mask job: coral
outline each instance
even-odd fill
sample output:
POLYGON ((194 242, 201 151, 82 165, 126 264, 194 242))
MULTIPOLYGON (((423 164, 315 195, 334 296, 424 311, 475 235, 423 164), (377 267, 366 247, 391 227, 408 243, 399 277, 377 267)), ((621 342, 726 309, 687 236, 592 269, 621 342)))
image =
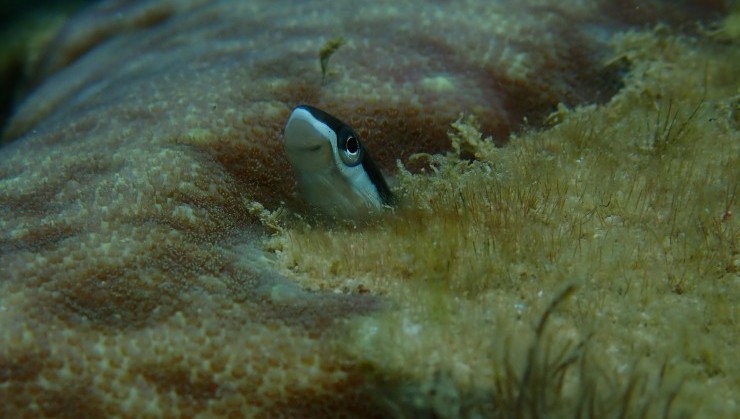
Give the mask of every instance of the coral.
POLYGON ((399 310, 356 320, 351 347, 380 378, 376 391, 379 403, 399 417, 736 417, 739 369, 735 360, 738 341, 735 301, 740 297, 740 223, 736 218, 740 157, 740 139, 732 112, 739 83, 734 74, 740 55, 734 46, 671 36, 657 33, 628 33, 614 37, 616 55, 626 55, 634 64, 624 89, 606 105, 559 109, 550 129, 518 133, 504 149, 482 134, 472 117, 461 118, 451 126, 453 150, 444 156, 419 156, 433 160, 430 176, 417 176, 401 169, 398 193, 405 204, 374 227, 319 229, 296 225, 274 240, 286 273, 293 272, 306 289, 361 290, 393 296, 399 310), (477 157, 475 162, 459 158, 463 153, 477 157))
MULTIPOLYGON (((504 385, 522 377, 521 370, 565 372, 572 356, 611 372, 637 352, 626 351, 611 362, 592 361, 581 352, 584 330, 569 313, 599 311, 592 300, 537 298, 538 280, 549 298, 565 276, 591 278, 596 293, 631 288, 629 280, 602 285, 607 275, 572 266, 598 256, 598 246, 579 254, 582 240, 602 234, 603 196, 592 182, 584 195, 566 195, 559 186, 580 192, 576 155, 594 139, 572 128, 573 150, 565 134, 580 114, 603 108, 584 108, 572 115, 567 106, 608 101, 620 85, 606 51, 616 32, 666 16, 668 29, 723 9, 653 1, 649 13, 638 16, 606 13, 613 2, 437 2, 421 9, 416 3, 369 2, 351 7, 330 1, 105 1, 70 19, 30 62, 27 78, 37 84, 5 126, 0 161, 0 416, 169 416, 300 417, 405 415, 415 412, 452 416, 511 404, 511 394, 566 415, 583 386, 569 374, 559 392, 547 387, 546 397, 504 385), (451 144, 447 131, 461 112, 477 115, 480 126, 456 122, 457 142, 481 160, 469 171, 462 160, 437 156, 430 167, 435 177, 398 173, 399 190, 409 203, 393 217, 360 228, 308 226, 286 215, 299 205, 279 134, 292 106, 304 101, 325 108, 355 126, 386 171, 394 168, 397 158, 410 167, 412 154, 446 152, 451 144), (537 125, 559 102, 564 105, 561 125, 531 137, 516 137, 506 157, 495 163, 493 142, 503 143, 526 119, 537 125), (324 83, 317 54, 326 41, 339 35, 347 42, 334 53, 324 83), (508 189, 476 188, 493 168, 516 181, 508 189), (537 165, 551 195, 534 188, 539 178, 515 168, 537 165), (541 318, 548 329, 534 334, 525 321, 541 318), (562 231, 550 216, 572 210, 562 231), (495 334, 480 336, 488 318, 496 327, 495 334), (519 314, 510 307, 523 294, 524 309, 519 314), (564 402, 552 408, 552 394, 563 395, 564 402), (509 371, 478 369, 510 364, 509 371), (496 240, 500 233, 522 239, 496 240), (548 158, 559 151, 566 160, 548 158)), ((622 220, 685 226, 685 218, 672 218, 665 184, 650 183, 655 201, 635 196, 637 214, 625 210, 622 220)), ((650 142, 629 149, 666 162, 698 138, 695 123, 719 115, 704 107, 676 139, 665 129, 660 149, 650 142)), ((703 370, 689 376, 733 374, 725 353, 696 345, 686 350, 703 370)), ((603 126, 640 117, 627 113, 633 100, 646 110, 641 95, 630 89, 593 118, 603 126)), ((623 40, 625 59, 637 65, 661 49, 639 48, 648 37, 623 40)), ((700 270, 717 276, 717 266, 733 270, 736 253, 728 246, 700 270)), ((734 233, 697 211, 713 242, 731 243, 734 233)), ((693 282, 679 266, 668 271, 670 289, 691 295, 693 282)), ((674 256, 679 262, 709 256, 681 241, 674 256)), ((730 308, 718 303, 707 326, 724 330, 730 308)), ((620 306, 608 299, 602 315, 633 327, 637 319, 618 317, 620 306)), ((694 167, 678 166, 707 201, 724 188, 698 189, 694 167)), ((670 264, 650 267, 657 257, 652 251, 638 261, 646 273, 658 275, 670 264)), ((730 165, 720 158, 705 178, 718 184, 730 165)), ((659 120, 685 116, 682 97, 659 120)), ((599 147, 614 146, 635 124, 610 135, 599 147)), ((596 335, 593 353, 610 350, 610 339, 596 335)), ((523 383, 550 386, 550 380, 531 373, 523 383)), ((612 400, 598 392, 587 396, 606 409, 612 400)), ((732 151, 723 125, 712 131, 732 151)), ((664 297, 652 285, 646 286, 645 299, 664 297)), ((671 51, 700 53, 678 43, 671 51)), ((654 345, 646 333, 636 348, 654 345)), ((630 390, 618 374, 613 387, 630 390)), ((657 174, 669 167, 644 163, 657 174)), ((641 247, 657 246, 643 233, 641 247)), ((636 66, 635 77, 654 73, 636 66)), ((697 379, 688 386, 695 396, 697 379)))

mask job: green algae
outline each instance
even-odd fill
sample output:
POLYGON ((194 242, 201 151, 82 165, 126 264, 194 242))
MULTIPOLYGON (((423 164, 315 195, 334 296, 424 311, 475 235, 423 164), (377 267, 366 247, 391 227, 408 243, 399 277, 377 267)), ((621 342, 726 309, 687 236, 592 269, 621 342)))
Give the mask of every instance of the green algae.
POLYGON ((614 38, 616 58, 629 60, 632 69, 621 92, 604 106, 560 107, 546 130, 524 130, 501 149, 481 134, 474 117, 464 117, 451 125, 452 151, 446 155, 426 156, 432 169, 419 175, 401 169, 395 180, 403 205, 378 223, 360 228, 308 228, 299 224, 283 230, 271 241, 285 272, 308 287, 349 292, 365 289, 388 296, 397 307, 383 314, 354 320, 346 349, 375 377, 377 402, 395 417, 479 417, 734 417, 738 412, 737 307, 740 296, 740 222, 735 214, 740 173, 740 141, 733 115, 739 83, 733 73, 740 63, 738 50, 708 40, 677 37, 660 30, 650 33, 627 33, 614 38), (564 300, 564 289, 573 296, 564 300))
POLYGON ((326 41, 322 46, 319 51, 319 59, 321 71, 322 79, 322 84, 325 83, 329 71, 328 64, 330 59, 337 51, 341 47, 347 42, 342 36, 337 36, 326 41))

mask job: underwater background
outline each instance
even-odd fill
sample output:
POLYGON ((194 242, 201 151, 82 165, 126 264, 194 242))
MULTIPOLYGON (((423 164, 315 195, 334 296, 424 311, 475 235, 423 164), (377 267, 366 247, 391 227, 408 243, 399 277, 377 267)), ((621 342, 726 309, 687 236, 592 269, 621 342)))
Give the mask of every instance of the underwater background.
POLYGON ((740 150, 740 7, 736 1, 354 1, 119 0, 98 2, 3 3, 0 45, 3 114, 0 154, 0 417, 34 416, 439 417, 737 417, 739 388, 737 305, 740 297, 737 202, 740 150), (282 128, 293 106, 304 103, 321 107, 352 125, 388 176, 399 206, 365 223, 316 219, 300 196, 282 147, 282 128))

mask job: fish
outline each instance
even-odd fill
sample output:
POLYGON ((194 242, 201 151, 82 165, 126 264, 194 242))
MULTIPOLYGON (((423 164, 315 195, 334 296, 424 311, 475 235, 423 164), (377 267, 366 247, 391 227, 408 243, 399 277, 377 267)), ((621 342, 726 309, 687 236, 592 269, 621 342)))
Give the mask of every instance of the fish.
POLYGON ((385 208, 392 207, 395 200, 386 180, 358 135, 350 126, 325 111, 309 105, 299 105, 293 109, 286 123, 283 134, 285 152, 294 173, 303 197, 310 207, 315 208, 319 213, 333 217, 352 219, 358 219, 381 212, 385 208))

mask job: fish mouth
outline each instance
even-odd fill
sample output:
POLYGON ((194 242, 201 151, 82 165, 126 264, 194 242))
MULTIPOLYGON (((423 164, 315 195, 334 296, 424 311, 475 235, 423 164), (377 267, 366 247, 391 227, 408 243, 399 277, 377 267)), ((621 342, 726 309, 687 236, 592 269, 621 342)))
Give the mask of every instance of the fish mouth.
POLYGON ((299 148, 300 151, 314 152, 320 150, 322 147, 321 143, 316 145, 299 148))
POLYGON ((312 114, 306 110, 298 108, 291 115, 284 130, 284 140, 286 150, 292 150, 296 153, 313 153, 327 146, 331 140, 327 136, 328 127, 314 118, 312 114))

